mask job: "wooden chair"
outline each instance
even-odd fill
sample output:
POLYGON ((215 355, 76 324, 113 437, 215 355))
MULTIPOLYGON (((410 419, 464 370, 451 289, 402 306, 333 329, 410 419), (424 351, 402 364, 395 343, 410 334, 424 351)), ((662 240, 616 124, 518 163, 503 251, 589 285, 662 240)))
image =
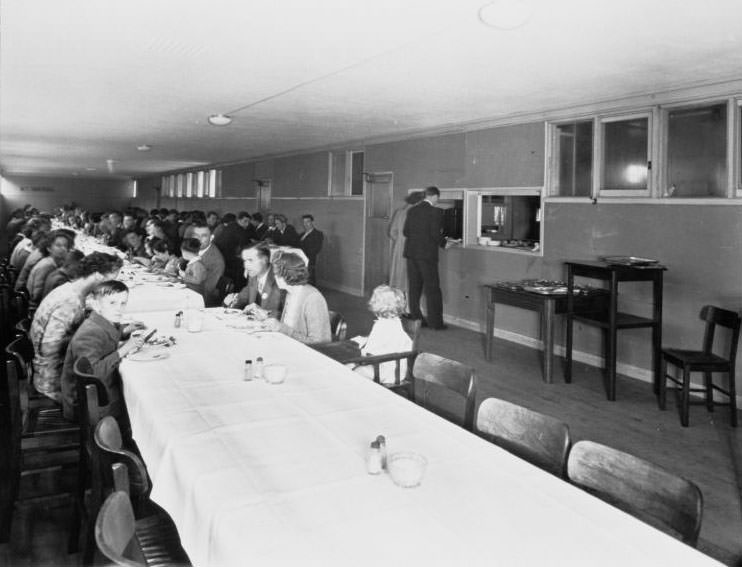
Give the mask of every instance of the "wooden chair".
POLYGON ((106 492, 115 486, 114 480, 110 475, 111 467, 116 463, 120 463, 126 467, 130 484, 132 497, 137 510, 144 510, 151 486, 146 468, 140 457, 132 451, 125 448, 118 422, 111 416, 104 416, 95 428, 94 435, 95 448, 99 455, 98 460, 102 472, 101 481, 102 490, 106 492))
POLYGON ((68 552, 73 553, 79 551, 80 533, 84 534, 82 564, 87 565, 92 563, 94 551, 93 526, 97 511, 103 499, 100 468, 94 447, 93 432, 98 423, 105 414, 108 407, 108 395, 104 384, 94 375, 92 366, 86 357, 80 357, 74 362, 73 371, 75 375, 78 405, 77 409, 80 435, 80 451, 76 497, 73 512, 72 526, 68 543, 68 552))
MULTIPOLYGON (((60 408, 41 404, 33 404, 29 402, 26 389, 28 380, 27 367, 28 347, 33 354, 33 348, 25 336, 11 342, 6 349, 5 371, 0 382, 0 453, 3 457, 0 461, 0 543, 5 543, 9 539, 14 508, 25 501, 27 497, 19 498, 22 479, 46 476, 57 480, 60 474, 77 466, 79 455, 79 428, 75 425, 63 419, 60 408)), ((35 503, 68 500, 74 490, 55 485, 49 493, 38 496, 29 495, 28 501, 35 503)))
POLYGON ((23 336, 29 336, 31 325, 31 319, 29 317, 20 320, 16 323, 14 328, 16 332, 16 338, 23 336))
POLYGON ((373 369, 373 378, 374 382, 381 384, 381 365, 385 363, 395 363, 395 379, 393 384, 382 384, 386 387, 395 392, 406 396, 411 400, 413 399, 413 382, 412 369, 418 353, 413 350, 382 355, 366 356, 355 358, 347 362, 347 364, 352 364, 356 367, 365 366, 371 366, 373 369), (406 372, 402 373, 402 361, 406 361, 406 372))
POLYGON ((444 391, 455 394, 456 396, 464 399, 463 426, 469 431, 473 431, 476 393, 476 378, 474 369, 459 362, 448 359, 429 353, 420 353, 415 359, 412 376, 410 392, 412 400, 426 408, 430 408, 436 413, 448 419, 456 420, 456 416, 439 403, 433 402, 432 398, 444 391))
POLYGON ((181 545, 177 530, 171 520, 166 516, 158 515, 136 520, 129 496, 125 491, 116 491, 107 497, 100 509, 95 523, 95 538, 99 549, 104 556, 117 565, 128 567, 147 567, 147 565, 190 565, 190 561, 181 545))
POLYGON ((591 441, 579 441, 573 445, 568 458, 567 469, 569 480, 587 491, 643 521, 671 534, 692 546, 696 545, 702 520, 703 500, 701 492, 695 484, 637 457, 591 441))
POLYGON ((680 394, 680 418, 682 426, 688 427, 689 418, 690 392, 705 392, 705 402, 692 402, 696 404, 704 403, 710 412, 720 403, 714 401, 714 390, 728 397, 728 403, 731 414, 731 426, 737 427, 737 416, 735 378, 736 357, 740 333, 741 319, 738 313, 712 306, 706 305, 701 310, 700 317, 706 324, 704 336, 701 350, 663 349, 658 401, 660 409, 664 410, 666 406, 666 383, 668 379, 678 386, 677 390, 680 394), (713 354, 717 326, 727 328, 730 332, 728 349, 725 357, 713 354), (704 388, 690 388, 690 375, 694 372, 702 372, 704 376, 704 388), (729 387, 725 389, 713 383, 712 373, 728 373, 729 387), (682 379, 678 380, 667 374, 667 364, 671 364, 682 371, 682 379))
POLYGON ((330 323, 330 327, 332 336, 331 340, 334 342, 345 340, 347 333, 347 323, 340 313, 331 310, 329 311, 330 323))
POLYGON ((497 398, 488 398, 481 403, 478 409, 476 423, 476 432, 482 436, 526 461, 558 477, 565 477, 567 458, 570 446, 570 438, 568 425, 554 418, 497 398))

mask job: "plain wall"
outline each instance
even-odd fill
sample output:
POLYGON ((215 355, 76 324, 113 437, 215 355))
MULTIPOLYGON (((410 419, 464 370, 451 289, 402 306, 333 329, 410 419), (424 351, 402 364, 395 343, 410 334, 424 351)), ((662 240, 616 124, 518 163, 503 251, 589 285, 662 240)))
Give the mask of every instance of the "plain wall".
MULTIPOLYGON (((696 349, 700 344, 703 329, 697 315, 705 303, 735 310, 742 308, 742 206, 736 203, 686 205, 653 201, 646 204, 611 203, 603 199, 594 205, 586 202, 545 202, 543 255, 514 253, 500 249, 449 249, 441 253, 440 270, 446 320, 477 329, 484 329, 485 301, 483 283, 529 278, 564 279, 566 259, 594 259, 602 255, 622 254, 656 258, 665 264, 663 344, 696 349)), ((441 187, 538 187, 544 184, 545 124, 541 122, 368 145, 365 149, 365 169, 370 172, 393 172, 395 209, 410 189, 433 185, 441 187)), ((230 211, 255 209, 254 188, 248 176, 273 178, 273 210, 287 213, 291 222, 299 226, 301 213, 312 212, 326 236, 325 248, 319 258, 318 277, 324 284, 351 292, 361 290, 364 208, 362 199, 327 199, 327 152, 314 152, 304 155, 257 162, 253 165, 228 166, 223 173, 233 195, 236 187, 248 186, 248 197, 210 200, 162 200, 162 206, 230 211)), ((623 330, 619 335, 618 362, 623 370, 647 379, 651 365, 649 330, 623 330)), ((499 305, 496 318, 497 333, 530 344, 537 344, 541 336, 536 313, 499 305)), ((619 308, 638 314, 650 314, 651 291, 645 283, 622 284, 619 308)), ((603 354, 599 330, 577 325, 574 347, 596 363, 603 354)), ((154 206, 154 188, 160 184, 159 178, 141 182, 138 203, 147 208, 154 206)), ((556 345, 563 345, 562 326, 557 327, 556 345)), ((742 376, 742 362, 738 363, 738 376, 742 376)))

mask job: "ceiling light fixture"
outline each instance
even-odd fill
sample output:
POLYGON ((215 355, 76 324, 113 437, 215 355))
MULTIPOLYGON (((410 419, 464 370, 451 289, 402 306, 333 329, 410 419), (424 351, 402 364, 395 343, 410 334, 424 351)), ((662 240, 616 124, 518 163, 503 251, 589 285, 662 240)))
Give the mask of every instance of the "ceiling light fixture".
POLYGON ((533 12, 533 8, 528 0, 496 0, 481 7, 478 14, 480 21, 484 24, 491 27, 502 30, 511 30, 519 28, 528 22, 533 12))
POLYGON ((150 145, 146 144, 142 144, 142 145, 137 146, 137 150, 141 152, 147 152, 151 150, 152 149, 150 145))
POLYGON ((230 124, 233 120, 231 116, 223 114, 213 114, 208 117, 208 121, 211 125, 218 126, 225 126, 230 124))

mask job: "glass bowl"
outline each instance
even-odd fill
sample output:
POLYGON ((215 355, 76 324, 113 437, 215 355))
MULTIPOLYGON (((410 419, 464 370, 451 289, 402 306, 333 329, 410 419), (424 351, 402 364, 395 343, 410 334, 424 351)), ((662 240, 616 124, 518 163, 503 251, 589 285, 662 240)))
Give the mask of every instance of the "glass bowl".
POLYGON ((398 452, 390 455, 387 460, 387 465, 388 471, 394 483, 403 488, 409 488, 418 486, 421 482, 427 466, 427 459, 421 455, 413 452, 398 452))

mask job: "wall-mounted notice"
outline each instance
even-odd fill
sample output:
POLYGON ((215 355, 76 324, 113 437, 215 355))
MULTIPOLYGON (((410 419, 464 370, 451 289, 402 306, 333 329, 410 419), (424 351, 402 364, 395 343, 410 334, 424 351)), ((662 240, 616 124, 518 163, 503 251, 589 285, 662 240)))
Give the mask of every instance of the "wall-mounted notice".
POLYGON ((21 186, 19 191, 26 192, 53 192, 56 190, 52 187, 48 186, 21 186))

